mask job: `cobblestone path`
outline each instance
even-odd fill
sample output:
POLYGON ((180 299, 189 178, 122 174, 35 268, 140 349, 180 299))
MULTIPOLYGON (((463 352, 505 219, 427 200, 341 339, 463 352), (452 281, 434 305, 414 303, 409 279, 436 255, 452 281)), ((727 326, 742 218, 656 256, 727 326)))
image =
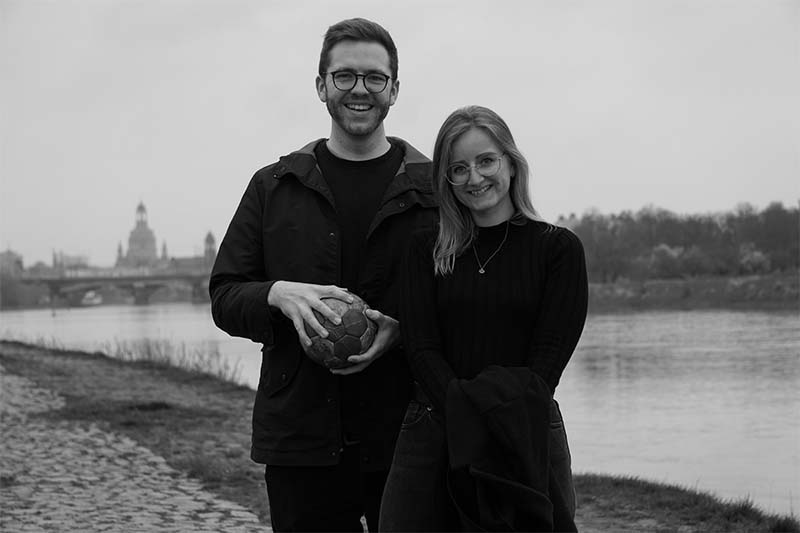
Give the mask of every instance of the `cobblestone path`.
POLYGON ((40 388, 25 378, 6 373, 0 365, 0 531, 17 532, 39 531, 212 532, 264 532, 272 529, 259 523, 256 515, 238 504, 223 500, 206 491, 196 482, 172 468, 160 457, 126 437, 102 430, 95 425, 68 421, 52 423, 30 415, 64 407, 64 400, 51 391, 40 388))

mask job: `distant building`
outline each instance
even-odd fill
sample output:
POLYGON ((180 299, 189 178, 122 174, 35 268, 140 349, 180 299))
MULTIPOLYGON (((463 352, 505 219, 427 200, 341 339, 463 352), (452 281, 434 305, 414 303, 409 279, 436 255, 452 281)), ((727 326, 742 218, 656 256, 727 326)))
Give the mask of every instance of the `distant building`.
POLYGON ((0 309, 13 308, 25 304, 25 287, 22 286, 19 280, 23 273, 23 261, 22 256, 9 249, 0 253, 0 309))
POLYGON ((182 271, 210 271, 216 257, 216 243, 212 233, 209 231, 206 236, 204 242, 204 253, 202 256, 176 257, 170 259, 170 267, 175 270, 182 271))
POLYGON ((19 278, 23 270, 23 257, 10 249, 0 253, 0 273, 11 278, 19 278))
POLYGON ((161 252, 158 256, 155 234, 148 224, 147 219, 147 210, 141 201, 136 209, 135 226, 129 235, 127 252, 124 251, 122 243, 118 245, 117 253, 116 268, 141 268, 178 270, 182 272, 195 271, 210 271, 217 253, 215 239, 211 232, 207 233, 204 242, 203 255, 184 257, 168 257, 166 242, 162 242, 161 252))
POLYGON ((88 268, 89 262, 88 256, 84 255, 79 255, 67 254, 62 251, 57 252, 53 251, 53 256, 52 263, 53 269, 62 270, 72 270, 88 268))
POLYGON ((45 277, 54 275, 54 268, 48 265, 42 261, 37 261, 35 264, 27 268, 26 272, 28 275, 45 277))
POLYGON ((158 267, 160 262, 157 252, 156 239, 153 230, 148 226, 147 217, 147 212, 144 205, 141 201, 136 209, 135 226, 129 236, 127 253, 123 253, 122 243, 118 244, 116 267, 158 267))
POLYGON ((215 239, 210 231, 206 235, 205 241, 204 252, 204 258, 207 266, 210 268, 212 267, 215 259, 217 251, 216 246, 215 239))

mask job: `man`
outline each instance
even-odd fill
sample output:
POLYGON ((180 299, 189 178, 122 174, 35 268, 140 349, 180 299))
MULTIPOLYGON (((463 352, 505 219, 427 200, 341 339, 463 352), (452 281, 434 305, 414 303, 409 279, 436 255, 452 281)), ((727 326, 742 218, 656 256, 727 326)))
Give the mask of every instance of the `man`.
POLYGON ((362 19, 348 19, 330 27, 324 38, 316 81, 317 94, 331 115, 331 137, 313 142, 258 171, 251 180, 221 244, 209 283, 215 324, 228 333, 263 343, 262 369, 254 407, 251 457, 266 466, 265 477, 275 531, 362 531, 360 517, 365 516, 370 530, 377 530, 378 510, 396 439, 409 397, 410 374, 399 344, 396 280, 408 238, 416 229, 436 224, 429 160, 404 141, 386 136, 383 122, 399 91, 397 50, 390 35, 379 24, 362 19), (337 323, 339 318, 320 298, 350 299, 349 291, 359 295, 373 308, 367 315, 379 324, 374 343, 366 353, 349 358, 355 366, 332 372, 312 361, 303 351, 311 344, 304 325, 327 336, 312 310, 337 323))

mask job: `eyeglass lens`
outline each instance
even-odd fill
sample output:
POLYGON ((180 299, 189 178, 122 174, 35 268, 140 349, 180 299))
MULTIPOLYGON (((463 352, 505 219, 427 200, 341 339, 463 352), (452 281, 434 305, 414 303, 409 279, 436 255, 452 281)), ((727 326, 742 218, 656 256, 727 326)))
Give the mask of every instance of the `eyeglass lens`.
POLYGON ((498 155, 493 154, 483 156, 472 165, 467 165, 462 163, 458 163, 450 166, 447 171, 447 175, 451 182, 460 184, 465 183, 469 180, 471 168, 474 167, 479 174, 485 177, 489 177, 499 172, 501 159, 498 155))
POLYGON ((345 91, 351 90, 356 86, 359 77, 364 80, 364 85, 369 92, 376 93, 382 92, 388 84, 389 77, 379 73, 359 74, 347 71, 338 71, 331 74, 334 84, 337 89, 345 91))

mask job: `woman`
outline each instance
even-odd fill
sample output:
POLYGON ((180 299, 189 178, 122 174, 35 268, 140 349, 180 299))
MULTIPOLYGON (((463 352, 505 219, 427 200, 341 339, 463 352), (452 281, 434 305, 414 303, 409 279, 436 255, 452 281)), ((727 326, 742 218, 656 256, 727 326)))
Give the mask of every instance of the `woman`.
POLYGON ((567 442, 559 409, 552 396, 582 332, 587 308, 587 281, 583 247, 571 231, 543 222, 530 201, 528 166, 504 120, 488 108, 472 106, 454 111, 441 126, 434 149, 433 172, 440 208, 438 233, 416 235, 406 259, 400 315, 403 340, 418 390, 408 407, 382 501, 380 525, 382 531, 437 531, 467 529, 574 528, 575 501, 567 442), (516 407, 511 411, 475 407, 484 402, 498 402, 516 407), (499 508, 517 499, 522 503, 516 508, 499 508), (509 429, 511 445, 498 433, 509 429), (503 413, 501 419, 487 420, 487 415, 503 413), (509 423, 512 412, 523 423, 509 423), (532 508, 542 514, 529 517, 532 508))

